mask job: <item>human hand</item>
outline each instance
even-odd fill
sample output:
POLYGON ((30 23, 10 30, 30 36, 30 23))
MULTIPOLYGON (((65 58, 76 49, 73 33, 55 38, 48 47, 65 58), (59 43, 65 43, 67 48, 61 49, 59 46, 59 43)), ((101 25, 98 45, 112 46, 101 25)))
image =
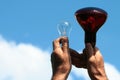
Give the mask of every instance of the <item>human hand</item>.
POLYGON ((107 78, 104 67, 104 61, 102 56, 99 50, 97 49, 99 48, 93 48, 91 44, 90 43, 86 43, 86 45, 85 49, 84 49, 82 54, 80 54, 74 50, 72 49, 70 49, 70 52, 72 64, 79 68, 86 68, 88 71, 88 73, 91 79, 94 80, 107 80, 107 78))
POLYGON ((53 42, 53 51, 51 55, 51 60, 53 73, 52 80, 66 80, 66 78, 67 78, 69 73, 71 69, 71 61, 69 53, 69 49, 68 38, 66 37, 62 37, 57 39, 53 42))
POLYGON ((87 67, 87 63, 86 65, 87 61, 86 58, 86 54, 80 53, 80 54, 76 51, 70 48, 69 50, 70 50, 71 61, 73 65, 79 68, 86 68, 87 67))
POLYGON ((83 52, 85 55, 86 53, 87 59, 87 64, 86 62, 87 66, 88 73, 89 75, 92 80, 108 80, 105 72, 104 65, 104 61, 102 56, 99 50, 97 49, 99 48, 93 48, 91 44, 90 43, 86 43, 86 46, 83 52))

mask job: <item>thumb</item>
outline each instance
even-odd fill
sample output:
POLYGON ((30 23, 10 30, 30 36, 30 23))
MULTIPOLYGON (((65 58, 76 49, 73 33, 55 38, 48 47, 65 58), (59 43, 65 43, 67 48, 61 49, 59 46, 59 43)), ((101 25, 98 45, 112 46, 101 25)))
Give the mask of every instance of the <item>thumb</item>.
POLYGON ((60 38, 57 38, 57 39, 53 41, 53 50, 57 49, 55 48, 60 48, 60 38))
POLYGON ((94 56, 94 50, 91 44, 90 43, 86 43, 85 46, 85 52, 88 58, 90 58, 93 54, 94 56))
POLYGON ((62 37, 61 40, 63 52, 69 51, 68 50, 69 46, 69 42, 67 37, 62 37))

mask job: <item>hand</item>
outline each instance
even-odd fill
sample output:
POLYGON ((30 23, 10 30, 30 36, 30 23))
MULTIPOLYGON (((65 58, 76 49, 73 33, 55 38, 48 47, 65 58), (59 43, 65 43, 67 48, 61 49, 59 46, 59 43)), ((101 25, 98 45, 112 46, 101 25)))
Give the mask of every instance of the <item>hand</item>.
POLYGON ((79 68, 86 68, 88 71, 89 75, 92 80, 107 80, 107 78, 104 68, 104 63, 103 58, 100 52, 97 48, 93 48, 91 44, 90 43, 86 43, 86 46, 82 54, 80 54, 74 50, 70 49, 70 53, 72 62, 72 64, 79 68))
POLYGON ((66 80, 66 78, 67 78, 69 73, 71 69, 71 61, 69 53, 69 51, 68 38, 66 37, 62 37, 57 39, 53 42, 53 52, 51 56, 51 60, 53 73, 52 80, 66 80))
POLYGON ((81 53, 80 55, 77 51, 76 51, 70 48, 69 50, 70 50, 71 61, 73 65, 79 68, 86 68, 87 66, 87 65, 86 62, 87 64, 86 54, 81 53))
POLYGON ((85 48, 83 53, 85 53, 87 57, 87 68, 89 75, 92 80, 108 80, 105 72, 104 65, 104 61, 102 56, 100 52, 97 48, 93 48, 91 44, 90 43, 86 43, 86 48, 85 48))

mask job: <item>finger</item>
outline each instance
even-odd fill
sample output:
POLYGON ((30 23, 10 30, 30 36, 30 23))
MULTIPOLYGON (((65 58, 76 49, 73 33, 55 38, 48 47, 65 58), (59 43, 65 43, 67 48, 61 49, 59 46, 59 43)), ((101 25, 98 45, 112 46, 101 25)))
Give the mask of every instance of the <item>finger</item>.
POLYGON ((85 46, 85 51, 84 51, 86 54, 88 58, 92 56, 93 54, 94 56, 94 50, 91 44, 90 43, 86 43, 85 46))
POLYGON ((76 51, 70 48, 69 49, 71 57, 79 57, 79 53, 76 51))
POLYGON ((62 38, 57 38, 57 39, 53 41, 53 50, 57 49, 55 48, 60 48, 60 39, 62 38))
POLYGON ((71 58, 72 64, 76 66, 77 67, 79 67, 80 62, 79 57, 80 54, 76 51, 70 48, 69 49, 71 58))
POLYGON ((82 53, 80 54, 76 51, 72 49, 69 49, 70 51, 71 60, 73 65, 79 68, 86 68, 86 55, 82 53))
POLYGON ((73 57, 72 55, 71 60, 73 65, 79 68, 86 68, 86 58, 85 60, 83 54, 81 54, 80 53, 79 58, 77 57, 73 57))
POLYGON ((69 46, 69 42, 67 37, 62 37, 61 40, 63 52, 69 51, 68 50, 69 46))
POLYGON ((101 53, 98 48, 95 48, 95 57, 97 57, 98 61, 102 61, 103 59, 103 57, 101 53))

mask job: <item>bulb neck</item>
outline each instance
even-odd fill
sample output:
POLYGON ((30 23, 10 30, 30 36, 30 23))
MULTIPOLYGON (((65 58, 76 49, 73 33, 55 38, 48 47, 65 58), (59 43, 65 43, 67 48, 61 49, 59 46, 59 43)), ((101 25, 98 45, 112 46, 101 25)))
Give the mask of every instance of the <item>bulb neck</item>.
POLYGON ((91 43, 92 47, 94 48, 96 44, 96 32, 89 32, 85 31, 85 43, 91 43))

